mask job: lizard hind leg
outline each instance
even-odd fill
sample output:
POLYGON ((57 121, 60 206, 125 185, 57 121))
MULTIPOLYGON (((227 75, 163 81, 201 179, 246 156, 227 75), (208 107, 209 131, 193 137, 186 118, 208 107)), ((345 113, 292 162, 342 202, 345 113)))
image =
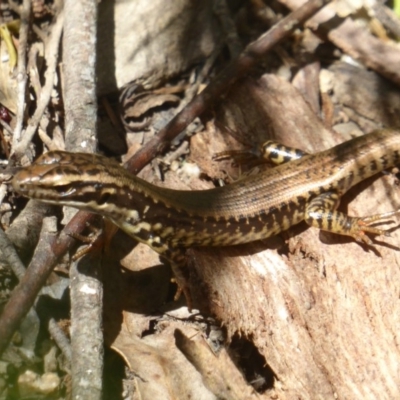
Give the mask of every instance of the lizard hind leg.
POLYGON ((379 224, 387 222, 395 215, 400 214, 400 210, 364 217, 352 217, 342 212, 336 211, 336 207, 338 206, 340 199, 339 195, 335 192, 326 192, 318 196, 311 201, 306 208, 305 213, 305 221, 311 226, 316 227, 322 230, 353 237, 357 241, 372 245, 372 242, 368 234, 390 236, 389 229, 381 229, 371 225, 379 224))

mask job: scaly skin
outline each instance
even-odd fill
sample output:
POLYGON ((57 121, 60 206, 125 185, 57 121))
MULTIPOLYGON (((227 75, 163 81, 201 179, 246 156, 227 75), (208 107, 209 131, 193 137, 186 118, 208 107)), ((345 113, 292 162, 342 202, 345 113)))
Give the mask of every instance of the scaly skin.
POLYGON ((107 217, 128 234, 138 240, 145 243, 172 262, 178 281, 184 280, 177 267, 185 264, 184 249, 193 246, 218 246, 239 244, 263 239, 276 234, 303 220, 312 226, 336 233, 351 236, 357 240, 371 243, 366 233, 386 235, 386 231, 369 226, 384 221, 398 211, 362 218, 350 217, 335 210, 341 196, 354 185, 367 178, 400 163, 400 132, 388 128, 361 136, 319 153, 306 155, 296 152, 293 158, 299 158, 289 162, 283 157, 279 166, 223 187, 200 191, 183 191, 157 187, 131 174, 115 162, 99 155, 52 151, 44 155, 31 165, 18 172, 12 180, 13 188, 22 195, 53 204, 70 206, 100 214, 107 217))

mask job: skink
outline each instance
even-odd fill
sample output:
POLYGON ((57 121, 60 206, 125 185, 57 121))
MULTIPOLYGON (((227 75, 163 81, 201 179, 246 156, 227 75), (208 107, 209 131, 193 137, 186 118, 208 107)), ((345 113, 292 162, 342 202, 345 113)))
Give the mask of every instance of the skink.
POLYGON ((380 235, 388 232, 370 225, 383 222, 394 215, 397 211, 361 218, 348 216, 336 210, 342 195, 359 182, 390 167, 400 164, 400 131, 384 129, 351 140, 316 154, 306 154, 293 161, 281 160, 281 164, 276 167, 226 186, 202 191, 185 191, 162 188, 149 183, 131 174, 116 162, 99 155, 53 151, 46 153, 29 166, 19 171, 12 180, 12 187, 22 195, 49 203, 70 206, 100 214, 110 219, 125 232, 139 241, 144 242, 157 252, 171 261, 177 280, 186 293, 185 278, 181 267, 186 264, 185 249, 194 246, 219 246, 240 244, 270 237, 304 220, 310 225, 320 229, 350 236, 359 241, 371 243, 367 233, 380 235))

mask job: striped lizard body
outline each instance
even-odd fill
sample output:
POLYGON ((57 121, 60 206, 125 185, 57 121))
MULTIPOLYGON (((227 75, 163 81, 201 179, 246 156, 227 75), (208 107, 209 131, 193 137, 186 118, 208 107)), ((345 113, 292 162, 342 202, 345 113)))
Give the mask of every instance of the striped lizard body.
POLYGON ((387 231, 370 226, 388 219, 398 211, 363 218, 351 217, 336 210, 342 195, 353 186, 367 178, 400 163, 400 132, 385 128, 351 140, 320 153, 304 155, 292 161, 283 163, 274 168, 223 187, 200 191, 185 191, 162 188, 147 182, 131 174, 116 162, 99 155, 53 151, 42 156, 31 165, 19 171, 12 180, 13 188, 22 195, 53 204, 70 206, 100 214, 110 219, 126 233, 149 246, 172 262, 178 282, 184 278, 177 267, 185 264, 184 249, 195 246, 219 246, 239 244, 259 240, 275 235, 304 220, 311 226, 351 237, 372 244, 367 234, 387 234, 387 231))

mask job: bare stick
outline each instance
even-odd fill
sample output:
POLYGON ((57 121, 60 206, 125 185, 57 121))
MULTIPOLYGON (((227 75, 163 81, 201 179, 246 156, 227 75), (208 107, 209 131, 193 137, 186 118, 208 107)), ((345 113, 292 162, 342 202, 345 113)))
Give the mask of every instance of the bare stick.
MULTIPOLYGON (((63 67, 64 77, 63 96, 65 108, 65 137, 66 149, 70 151, 96 152, 97 146, 96 126, 97 118, 97 108, 95 66, 96 62, 97 6, 97 0, 65 0, 65 19, 63 43, 63 67)), ((78 398, 94 400, 102 398, 103 350, 102 313, 102 300, 103 288, 101 278, 100 257, 84 257, 72 263, 70 270, 71 328, 71 357, 72 398, 78 398)))
POLYGON ((19 257, 12 243, 2 229, 0 229, 0 247, 2 252, 13 272, 19 280, 23 277, 26 271, 24 266, 19 257))

